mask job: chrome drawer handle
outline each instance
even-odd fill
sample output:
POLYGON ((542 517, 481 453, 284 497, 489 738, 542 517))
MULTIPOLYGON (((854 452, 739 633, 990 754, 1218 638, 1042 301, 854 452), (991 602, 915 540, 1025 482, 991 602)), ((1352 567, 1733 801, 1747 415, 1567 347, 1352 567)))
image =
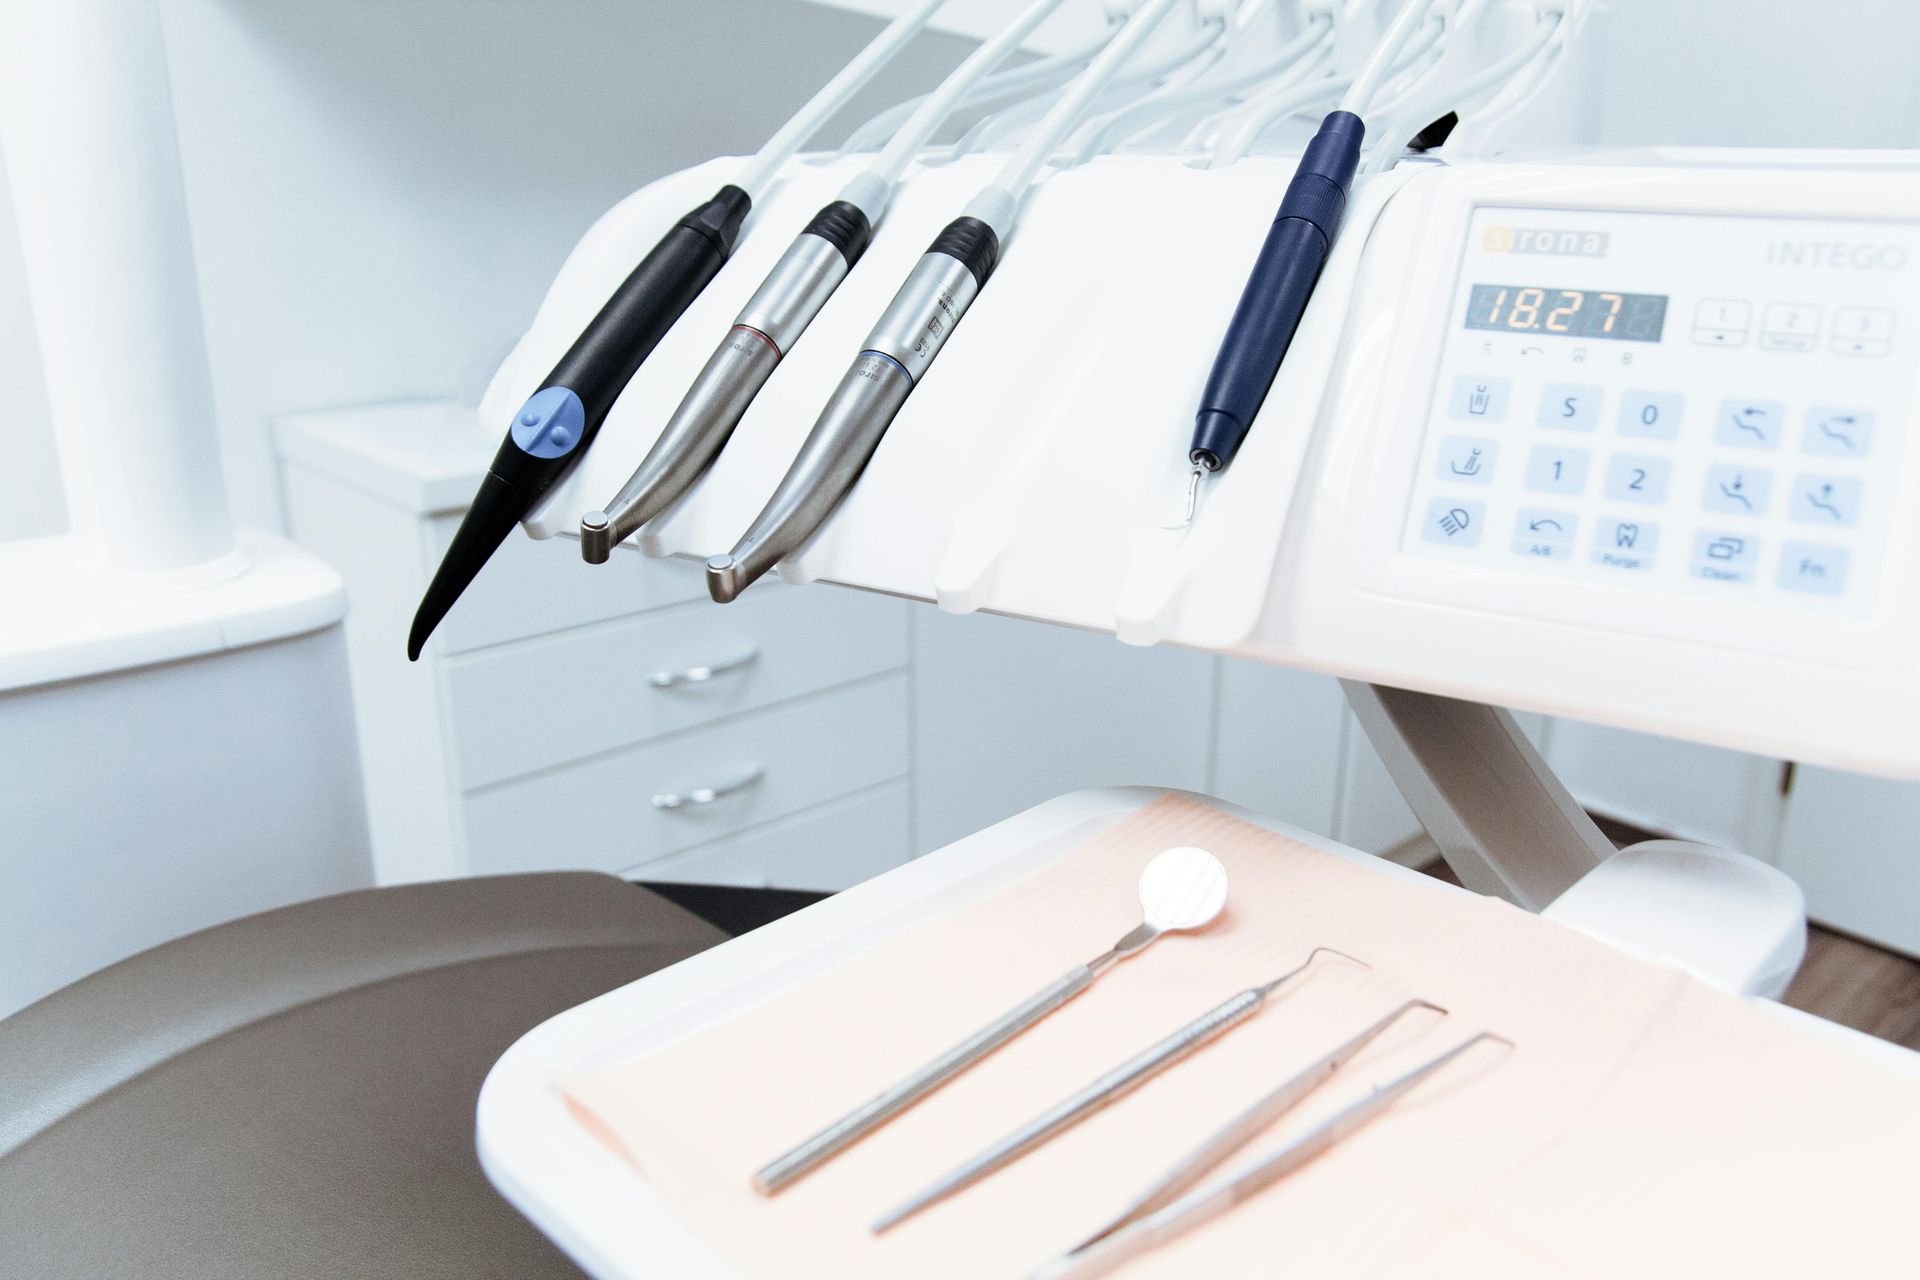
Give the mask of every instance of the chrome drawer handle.
POLYGON ((673 810, 689 806, 704 806, 726 796, 737 793, 759 783, 764 775, 763 766, 755 765, 736 777, 711 786, 699 787, 683 792, 658 793, 652 796, 651 803, 657 810, 673 810))
POLYGON ((717 676, 738 670, 756 662, 759 656, 758 648, 750 645, 737 655, 711 664, 691 666, 680 670, 664 670, 653 673, 650 678, 651 685, 660 688, 667 688, 682 684, 698 684, 707 682, 717 676))

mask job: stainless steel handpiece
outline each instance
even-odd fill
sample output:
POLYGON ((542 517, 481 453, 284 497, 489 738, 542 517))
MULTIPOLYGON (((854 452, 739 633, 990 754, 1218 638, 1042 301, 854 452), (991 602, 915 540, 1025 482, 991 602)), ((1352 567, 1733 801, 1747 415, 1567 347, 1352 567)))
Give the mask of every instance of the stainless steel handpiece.
POLYGON ((987 224, 965 216, 947 227, 909 274, 821 414, 773 495, 731 552, 708 560, 707 577, 711 598, 725 604, 814 535, 855 484, 899 410, 974 299, 997 258, 997 240, 987 224))
POLYGON ((581 523, 582 557, 590 563, 605 563, 612 548, 681 498, 709 468, 776 367, 846 277, 870 238, 871 226, 860 209, 843 201, 828 205, 793 242, 750 299, 633 474, 604 510, 585 513, 581 523))

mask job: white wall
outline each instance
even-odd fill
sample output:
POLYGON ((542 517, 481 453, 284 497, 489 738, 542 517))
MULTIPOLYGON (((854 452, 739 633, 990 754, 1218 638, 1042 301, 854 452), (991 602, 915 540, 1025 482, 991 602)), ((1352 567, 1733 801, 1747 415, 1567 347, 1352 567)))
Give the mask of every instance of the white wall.
MULTIPOLYGON (((531 315, 563 257, 590 223, 619 198, 656 177, 719 154, 749 152, 880 28, 875 18, 784 0, 333 0, 294 5, 252 0, 167 0, 167 41, 229 491, 240 524, 280 528, 284 521, 267 425, 278 412, 384 400, 444 396, 472 403, 531 315)), ((823 136, 836 142, 864 116, 936 79, 971 46, 953 35, 929 34, 916 41, 823 136)))
MULTIPOLYGON (((0 468, 0 542, 61 532, 68 525, 40 359, 28 302, 11 193, 4 164, 0 164, 0 388, 5 388, 6 404, 0 438, 5 447, 6 465, 0 468)), ((4 140, 4 122, 0 120, 0 145, 4 140)))

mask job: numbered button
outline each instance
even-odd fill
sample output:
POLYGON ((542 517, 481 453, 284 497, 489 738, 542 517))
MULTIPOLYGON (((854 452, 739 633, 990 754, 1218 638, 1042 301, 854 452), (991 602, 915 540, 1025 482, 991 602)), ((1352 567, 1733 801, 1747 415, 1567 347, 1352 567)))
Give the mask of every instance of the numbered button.
POLYGON ((1664 459, 1642 456, 1620 455, 1613 458, 1609 465, 1605 495, 1609 500, 1659 505, 1666 500, 1671 465, 1664 459))
POLYGON ((1478 546, 1484 525, 1484 503, 1463 499, 1437 498, 1430 502, 1423 524, 1423 538, 1429 543, 1467 547, 1478 546))
POLYGON ((1722 402, 1716 425, 1715 438, 1718 443, 1739 447, 1772 449, 1779 445, 1783 436, 1784 408, 1777 402, 1729 400, 1722 402))
POLYGON ((1658 544, 1659 530, 1657 525, 1645 522, 1613 519, 1604 519, 1598 524, 1593 549, 1594 562, 1603 566, 1633 571, 1645 571, 1652 569, 1654 552, 1658 544))
POLYGON ((1702 506, 1709 511, 1727 514, 1757 516, 1766 510, 1772 474, 1764 469, 1723 465, 1710 467, 1704 488, 1702 506))
POLYGON ((1777 581, 1783 590, 1838 597, 1845 591, 1849 556, 1845 549, 1797 542, 1786 544, 1782 549, 1777 581))
POLYGON ((1473 437, 1450 436, 1442 441, 1435 471, 1437 478, 1458 483, 1487 484, 1491 480, 1498 451, 1498 443, 1489 439, 1473 437))
POLYGON ((1590 456, 1587 450, 1550 446, 1538 446, 1530 453, 1526 481, 1527 488, 1534 491, 1568 494, 1580 494, 1585 488, 1590 456))
POLYGON ((1864 307, 1847 307, 1836 310, 1831 345, 1832 350, 1838 354, 1861 356, 1884 356, 1890 351, 1895 317, 1891 309, 1864 307))
POLYGON ((1775 302, 1767 304, 1763 311, 1759 344, 1762 349, 1772 351, 1808 352, 1815 348, 1822 323, 1822 309, 1814 304, 1775 302))
POLYGON ((1834 527, 1851 527, 1858 519, 1862 487, 1859 480, 1841 477, 1803 474, 1795 479, 1789 517, 1796 522, 1818 524, 1834 527))
POLYGON ((1583 431, 1592 431, 1597 424, 1602 391, 1600 387, 1577 384, 1551 383, 1544 388, 1539 409, 1538 422, 1543 427, 1583 431))
POLYGON ((1506 418, 1510 384, 1505 378, 1464 375, 1455 380, 1450 405, 1450 414, 1453 418, 1470 421, 1501 422, 1506 418))
POLYGON ((1672 439, 1678 437, 1684 400, 1677 394, 1631 391, 1623 399, 1618 420, 1618 432, 1624 436, 1659 439, 1672 439))
POLYGON ((1852 457, 1864 457, 1870 448, 1874 426, 1874 415, 1868 411, 1828 406, 1816 406, 1808 412, 1803 444, 1805 451, 1812 454, 1852 457))

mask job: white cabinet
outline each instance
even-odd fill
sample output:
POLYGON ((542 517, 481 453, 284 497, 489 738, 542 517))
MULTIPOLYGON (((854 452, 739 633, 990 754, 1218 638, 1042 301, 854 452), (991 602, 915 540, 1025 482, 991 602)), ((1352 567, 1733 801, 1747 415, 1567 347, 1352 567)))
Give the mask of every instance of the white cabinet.
POLYGON ((1556 772, 1587 808, 1637 826, 1766 858, 1774 847, 1780 822, 1782 761, 1570 720, 1554 720, 1548 734, 1546 756, 1556 772))
POLYGON ((1779 843, 1778 864, 1807 892, 1809 917, 1920 957, 1920 784, 1879 779, 1804 766, 1793 777, 1779 843))

